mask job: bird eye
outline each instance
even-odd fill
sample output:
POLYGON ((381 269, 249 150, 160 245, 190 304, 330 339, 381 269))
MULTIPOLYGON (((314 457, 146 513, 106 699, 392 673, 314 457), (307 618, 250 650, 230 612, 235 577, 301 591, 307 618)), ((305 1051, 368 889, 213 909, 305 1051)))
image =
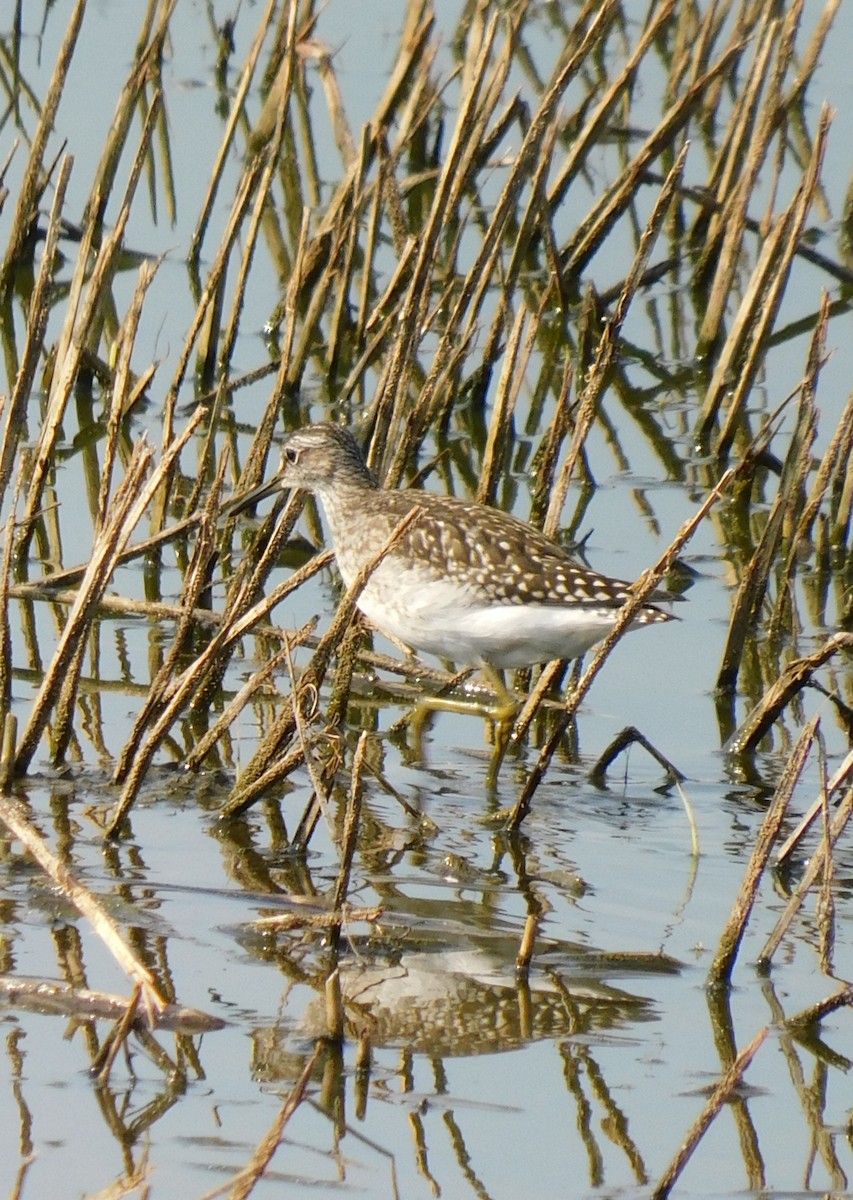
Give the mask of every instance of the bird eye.
POLYGON ((297 463, 299 455, 297 450, 291 446, 284 449, 284 458, 289 464, 294 465, 297 463))

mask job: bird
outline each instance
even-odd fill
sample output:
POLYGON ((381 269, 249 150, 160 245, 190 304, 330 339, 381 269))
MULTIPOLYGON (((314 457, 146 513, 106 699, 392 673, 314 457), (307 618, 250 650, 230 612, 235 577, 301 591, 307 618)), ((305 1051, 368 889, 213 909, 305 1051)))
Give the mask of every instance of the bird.
MULTIPOLYGON (((561 545, 530 524, 500 509, 450 496, 420 490, 383 488, 369 467, 353 433, 345 426, 323 422, 305 426, 285 437, 278 474, 240 498, 240 508, 282 490, 296 488, 312 493, 323 508, 339 570, 346 586, 385 548, 395 528, 415 507, 418 511, 374 569, 357 599, 357 606, 378 630, 417 652, 435 655, 460 666, 484 668, 492 678, 499 669, 528 667, 558 659, 579 659, 613 627, 621 607, 631 596, 631 584, 599 573, 576 561, 561 545)), ((674 615, 659 603, 670 598, 657 594, 636 613, 631 628, 669 621, 674 615)))

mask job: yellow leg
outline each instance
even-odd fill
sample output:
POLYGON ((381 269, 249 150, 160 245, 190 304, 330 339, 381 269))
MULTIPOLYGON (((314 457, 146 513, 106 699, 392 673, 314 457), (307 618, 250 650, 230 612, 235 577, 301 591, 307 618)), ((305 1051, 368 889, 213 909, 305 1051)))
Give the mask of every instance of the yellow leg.
POLYGON ((495 779, 507 747, 513 721, 520 707, 520 700, 512 694, 506 686, 500 671, 485 663, 480 670, 495 694, 482 700, 461 698, 441 694, 421 697, 410 712, 393 724, 389 733, 400 734, 407 726, 411 734, 415 753, 423 759, 423 737, 429 717, 433 712, 442 711, 477 716, 488 720, 493 734, 486 739, 495 746, 489 773, 495 779))

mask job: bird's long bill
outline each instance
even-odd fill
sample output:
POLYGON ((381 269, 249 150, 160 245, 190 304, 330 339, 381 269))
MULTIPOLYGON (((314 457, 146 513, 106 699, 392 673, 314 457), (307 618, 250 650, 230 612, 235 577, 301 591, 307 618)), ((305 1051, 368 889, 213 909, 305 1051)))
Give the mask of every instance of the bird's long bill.
POLYGON ((266 498, 282 490, 280 477, 276 475, 271 479, 255 487, 230 498, 222 505, 221 516, 232 517, 237 515, 266 498))

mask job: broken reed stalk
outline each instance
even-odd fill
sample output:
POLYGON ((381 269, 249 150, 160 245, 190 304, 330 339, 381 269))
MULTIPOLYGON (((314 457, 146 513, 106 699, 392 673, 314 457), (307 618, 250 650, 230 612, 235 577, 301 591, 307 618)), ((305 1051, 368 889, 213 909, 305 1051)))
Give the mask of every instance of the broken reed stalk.
POLYGON ((759 884, 781 828, 791 797, 804 768, 819 726, 819 718, 815 717, 803 730, 789 758, 771 804, 766 813, 753 849, 737 899, 721 936, 707 979, 708 986, 729 985, 739 947, 755 900, 759 884))
MULTIPOLYGON (((416 410, 405 417, 405 435, 400 441, 386 481, 395 486, 414 442, 419 441, 431 421, 439 416, 433 399, 442 373, 460 342, 464 349, 472 337, 487 287, 493 286, 501 246, 500 238, 533 171, 535 178, 543 145, 549 141, 561 97, 604 31, 615 7, 609 3, 599 6, 588 27, 582 31, 579 47, 557 74, 545 92, 536 113, 524 133, 522 144, 496 205, 477 258, 462 283, 460 293, 446 322, 433 365, 418 397, 416 410), (468 317, 466 329, 460 330, 463 313, 468 317)), ((420 331, 428 292, 420 296, 420 272, 425 276, 427 268, 434 269, 433 252, 421 247, 409 293, 418 298, 419 307, 407 301, 408 320, 394 344, 394 357, 384 378, 393 378, 393 395, 380 383, 380 394, 375 404, 374 430, 381 430, 383 444, 390 428, 393 443, 396 429, 404 422, 403 408, 408 406, 405 388, 409 373, 393 366, 407 359, 412 351, 406 341, 420 331)), ((431 236, 434 241, 440 232, 436 222, 446 219, 445 205, 456 206, 465 178, 456 178, 447 197, 437 191, 432 210, 431 236)), ((514 277, 500 281, 506 293, 516 281, 514 277)), ((514 271, 520 270, 521 254, 513 254, 514 271)), ((461 114, 457 129, 465 132, 465 114, 461 114)), ((467 164, 472 168, 476 160, 469 153, 467 164)), ((448 178, 451 157, 443 179, 448 178)))
POLYGON ((582 273, 618 220, 634 200, 638 188, 645 178, 650 165, 663 154, 672 151, 676 137, 684 128, 708 89, 723 75, 742 48, 737 44, 725 52, 721 58, 690 90, 686 95, 676 102, 628 165, 620 178, 611 185, 560 251, 560 260, 564 271, 569 275, 582 273))
MULTIPOLYGON (((553 213, 563 201, 571 183, 583 169, 591 152, 596 148, 618 109, 618 104, 635 79, 641 63, 672 16, 675 6, 673 0, 667 0, 650 15, 649 22, 616 78, 593 105, 582 127, 571 140, 565 162, 548 190, 546 203, 553 213)), ((616 14, 611 10, 603 15, 608 19, 616 14)))
MULTIPOLYGON (((292 502, 279 515, 272 535, 266 542, 259 557, 248 555, 244 561, 245 570, 236 574, 227 594, 223 613, 216 621, 216 632, 201 655, 176 676, 171 668, 178 663, 174 653, 157 680, 158 700, 143 709, 119 758, 113 779, 126 785, 111 822, 110 829, 116 829, 131 805, 144 776, 146 767, 168 733, 175 719, 190 703, 206 705, 213 690, 220 680, 229 655, 242 636, 261 620, 287 595, 291 593, 328 561, 329 555, 320 555, 265 597, 253 604, 252 599, 275 558, 281 541, 294 520, 298 507, 292 502), (146 727, 149 733, 144 746, 139 749, 146 727)), ((196 618, 191 609, 186 615, 188 624, 196 618)), ((233 718, 242 710, 232 708, 233 718)))
POLYGON ((288 708, 292 716, 295 738, 312 787, 312 802, 317 805, 326 822, 332 843, 337 843, 336 833, 330 807, 329 789, 338 765, 334 758, 328 757, 322 769, 318 770, 312 750, 314 742, 309 735, 306 719, 316 722, 319 714, 319 689, 312 686, 303 687, 297 697, 297 680, 292 659, 288 654, 287 667, 291 685, 291 695, 296 698, 288 708))
POLYGON ((619 335, 643 273, 683 173, 688 147, 683 145, 663 185, 646 228, 642 236, 630 271, 612 316, 608 321, 597 348, 595 360, 579 396, 572 439, 567 455, 565 471, 570 479, 574 473, 576 464, 598 409, 610 369, 617 351, 619 335))
MULTIPOLYGON (((370 733, 364 729, 360 735, 353 757, 350 786, 348 793, 341 843, 341 863, 333 896, 333 908, 341 913, 345 909, 353 861, 357 845, 362 797, 362 781, 365 758, 370 739, 370 733)), ((340 940, 340 925, 335 935, 335 944, 340 940)))
POLYGON ((96 897, 79 883, 68 868, 53 854, 43 837, 33 824, 23 804, 9 796, 0 795, 0 818, 66 898, 90 923, 107 948, 125 972, 142 990, 142 996, 150 1025, 155 1026, 167 1003, 150 971, 137 957, 113 920, 96 897))
POLYGON ((829 294, 823 292, 817 321, 811 343, 802 389, 803 400, 811 415, 812 435, 800 452, 804 461, 798 473, 797 487, 803 491, 803 497, 791 492, 792 508, 797 507, 796 526, 792 528, 795 511, 789 512, 786 524, 788 551, 779 581, 778 595, 772 625, 781 629, 784 614, 790 611, 790 592, 798 561, 822 506, 842 448, 853 432, 853 405, 849 400, 816 472, 809 494, 805 498, 805 486, 810 466, 805 462, 813 447, 819 422, 816 398, 819 375, 826 360, 826 340, 830 311, 829 294))
MULTIPOLYGON (((438 243, 449 217, 455 216, 473 163, 468 139, 462 133, 486 125, 481 103, 486 104, 491 96, 494 103, 494 89, 486 85, 486 77, 499 23, 499 16, 495 13, 490 19, 467 87, 461 98, 459 114, 436 187, 429 216, 419 236, 411 274, 398 316, 396 336, 372 406, 373 433, 381 434, 381 445, 390 437, 392 444, 396 441, 400 420, 394 416, 403 404, 429 300, 431 279, 438 256, 438 243)), ((368 459, 369 465, 375 466, 376 439, 372 436, 368 459)), ((494 70, 509 71, 509 58, 504 53, 494 70)), ((389 484, 397 483, 395 476, 388 476, 389 484)))
POLYGON ((682 772, 664 755, 635 727, 626 727, 611 742, 600 755, 588 777, 598 786, 604 786, 606 779, 606 772, 616 758, 632 745, 637 744, 643 747, 652 758, 663 768, 669 781, 674 784, 682 783, 686 778, 682 772))
MULTIPOLYGON (((77 1022, 99 1020, 121 1021, 133 1001, 127 997, 80 987, 51 979, 14 977, 0 974, 0 1001, 12 1007, 42 1013, 51 1013, 77 1022)), ((226 1025, 223 1020, 195 1009, 169 1003, 162 1009, 157 1022, 158 1030, 169 1030, 191 1036, 222 1029, 226 1025)), ((366 910, 366 915, 355 919, 375 920, 379 918, 380 910, 366 910)), ((147 1019, 137 1013, 135 1024, 137 1029, 147 1025, 147 1019)))
POLYGON ((152 131, 142 141, 149 149, 151 135, 162 114, 162 89, 159 85, 159 64, 169 32, 169 24, 178 0, 165 0, 160 4, 156 28, 150 19, 152 10, 143 15, 143 25, 133 58, 131 70, 118 98, 81 222, 84 231, 92 229, 99 241, 106 210, 134 121, 142 113, 144 126, 152 131), (153 84, 153 96, 149 100, 153 84))
POLYGON ((14 495, 5 526, 5 537, 0 564, 0 716, 2 720, 2 748, 0 789, 6 786, 12 774, 15 743, 17 735, 17 718, 12 715, 12 679, 13 667, 12 634, 9 609, 10 588, 15 528, 15 512, 24 480, 24 470, 19 468, 14 495))
POLYGON ((735 109, 728 126, 729 134, 711 181, 710 191, 722 199, 713 213, 702 236, 702 247, 696 274, 703 279, 712 268, 714 275, 698 339, 697 353, 703 358, 717 341, 734 286, 747 225, 748 206, 767 155, 770 141, 778 124, 779 61, 785 56, 780 47, 783 22, 774 18, 768 8, 762 19, 763 25, 755 39, 753 60, 746 83, 734 101, 735 109), (776 68, 771 75, 770 67, 777 52, 776 68))
MULTIPOLYGON (((224 303, 223 295, 226 278, 223 274, 216 288, 214 302, 209 305, 207 319, 199 337, 198 359, 202 364, 198 373, 203 379, 212 380, 215 369, 221 380, 229 372, 251 266, 262 220, 268 223, 274 207, 269 202, 270 188, 281 166, 281 152, 287 126, 296 59, 295 27, 298 4, 290 5, 284 51, 278 74, 271 88, 266 107, 271 108, 274 115, 268 144, 256 129, 251 153, 263 166, 256 178, 252 176, 253 205, 247 231, 243 236, 240 266, 238 270, 231 313, 223 336, 220 329, 220 316, 224 303)), ((270 7, 268 18, 273 15, 270 7)))
MULTIPOLYGON (((96 527, 100 527, 106 518, 115 463, 118 456, 122 427, 122 420, 130 408, 135 384, 131 369, 131 358, 145 298, 159 264, 146 261, 139 268, 137 285, 129 308, 116 337, 116 357, 107 424, 107 429, 95 519, 96 527)), ((152 378, 156 367, 152 363, 147 374, 148 381, 152 378)))
POLYGON ((680 1175, 707 1130, 737 1087, 755 1055, 767 1036, 769 1030, 765 1028, 760 1031, 749 1045, 742 1050, 714 1088, 702 1112, 687 1134, 681 1147, 651 1193, 652 1200, 666 1200, 680 1175))
POLYGON ((845 1007, 853 1006, 853 986, 846 984, 838 991, 832 995, 787 1018, 785 1025, 796 1036, 803 1036, 807 1031, 812 1030, 827 1016, 845 1007))
POLYGON ((120 1050, 130 1036, 142 995, 141 986, 137 983, 124 1013, 118 1018, 103 1044, 92 1069, 93 1076, 99 1086, 103 1087, 108 1081, 112 1066, 120 1050))
POLYGON ((114 772, 114 780, 119 783, 128 772, 145 728, 155 713, 161 715, 167 703, 173 676, 181 660, 191 633, 195 626, 194 612, 210 583, 210 576, 215 555, 215 536, 219 497, 227 456, 223 455, 216 480, 210 491, 201 514, 198 531, 189 565, 185 572, 180 600, 181 614, 171 646, 162 664, 151 682, 148 697, 139 714, 114 772))
POLYGON ((802 690, 810 684, 814 673, 839 651, 853 648, 853 634, 840 633, 831 637, 813 654, 794 660, 783 671, 780 678, 771 686, 726 745, 726 751, 734 756, 753 752, 785 708, 802 690))
POLYGON ((825 754, 821 753, 820 759, 821 777, 821 789, 820 793, 823 859, 823 866, 816 906, 816 914, 819 936, 819 961, 821 972, 828 977, 835 973, 833 967, 833 952, 835 944, 836 916, 834 892, 835 868, 832 856, 832 841, 829 809, 825 754))
POLYGON ((199 1200, 215 1200, 228 1189, 229 1200, 245 1200, 255 1189, 256 1184, 262 1179, 272 1159, 282 1142, 285 1129, 290 1119, 303 1100, 318 1063, 325 1050, 323 1043, 319 1041, 303 1068, 274 1121, 260 1142, 247 1165, 223 1184, 203 1195, 199 1200))

